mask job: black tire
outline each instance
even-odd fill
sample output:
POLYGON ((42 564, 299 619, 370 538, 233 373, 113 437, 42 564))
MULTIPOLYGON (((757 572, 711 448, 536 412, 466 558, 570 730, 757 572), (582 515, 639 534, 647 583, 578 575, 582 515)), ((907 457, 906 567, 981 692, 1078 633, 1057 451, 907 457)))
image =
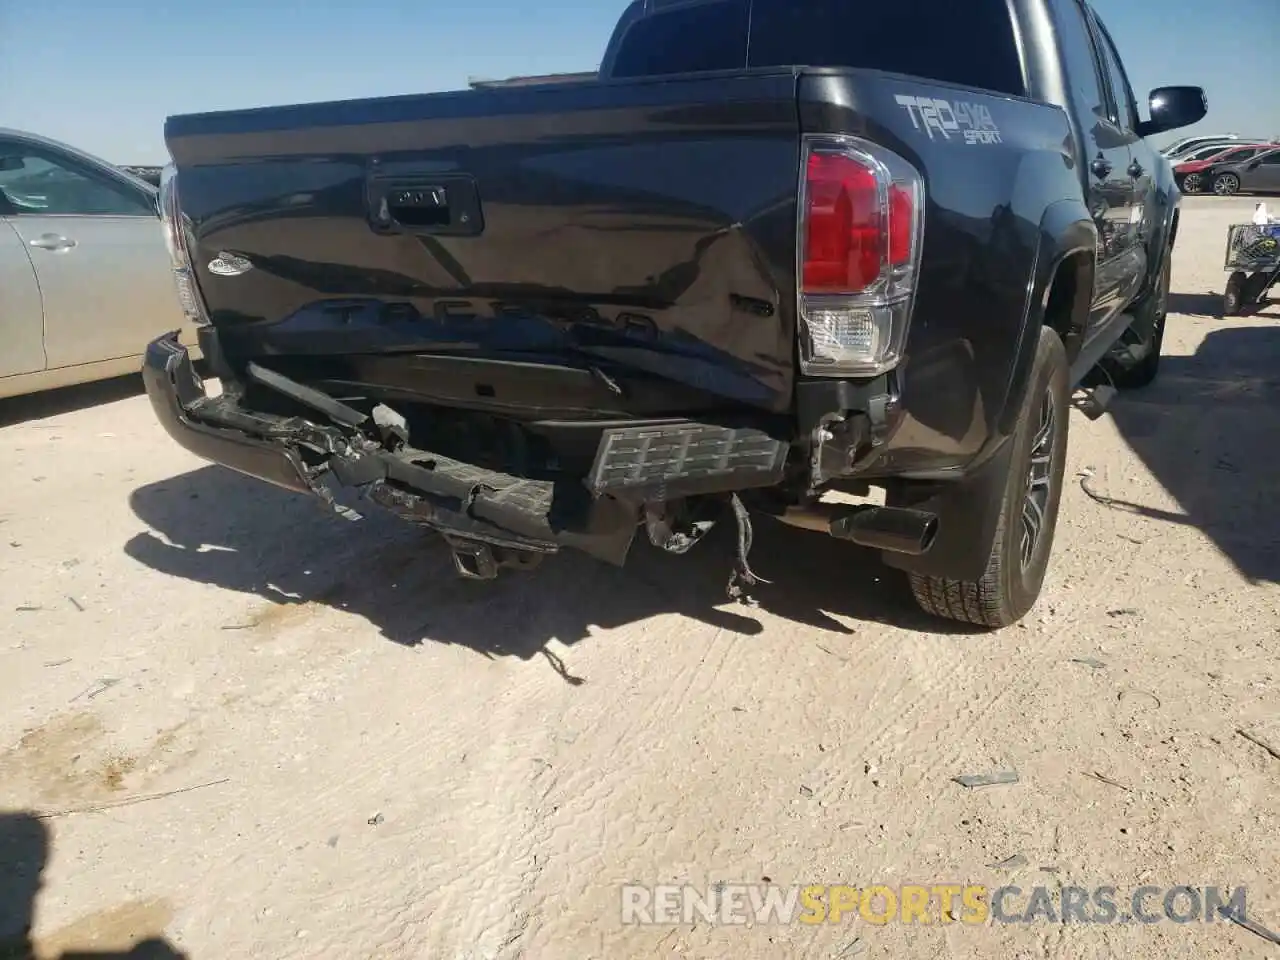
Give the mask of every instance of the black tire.
POLYGON ((1234 271, 1228 279, 1224 293, 1223 316, 1236 316, 1241 312, 1244 296, 1244 292, 1248 279, 1247 274, 1242 271, 1234 271))
POLYGON ((1240 180, 1236 175, 1229 173, 1224 173, 1216 176, 1212 182, 1212 189, 1215 194, 1219 196, 1232 196, 1240 192, 1240 180))
POLYGON ((1116 388, 1124 390, 1141 388, 1149 385, 1156 379, 1159 372, 1164 333, 1166 324, 1168 299, 1171 275, 1171 251, 1166 251, 1160 271, 1153 288, 1140 302, 1135 311, 1135 321, 1132 328, 1150 332, 1140 344, 1147 351, 1140 360, 1126 365, 1111 358, 1106 359, 1101 363, 1110 381, 1116 388))
POLYGON ((1181 192, 1185 194, 1193 194, 1201 192, 1203 188, 1203 178, 1201 174, 1197 173, 1193 173, 1177 178, 1177 184, 1181 192))
POLYGON ((964 581, 911 573, 911 589, 919 606, 930 614, 991 629, 1007 627, 1022 619, 1038 601, 1051 553, 1061 497, 1069 428, 1070 396, 1067 355, 1058 334, 1047 327, 1041 329, 1032 371, 1013 437, 1011 466, 1002 496, 1001 509, 993 544, 984 574, 978 581, 964 581), (1031 519, 1039 516, 1039 526, 1025 554, 1024 534, 1028 532, 1028 511, 1031 519), (1048 435, 1042 439, 1047 415, 1048 435), (1047 453, 1047 464, 1040 460, 1047 453))

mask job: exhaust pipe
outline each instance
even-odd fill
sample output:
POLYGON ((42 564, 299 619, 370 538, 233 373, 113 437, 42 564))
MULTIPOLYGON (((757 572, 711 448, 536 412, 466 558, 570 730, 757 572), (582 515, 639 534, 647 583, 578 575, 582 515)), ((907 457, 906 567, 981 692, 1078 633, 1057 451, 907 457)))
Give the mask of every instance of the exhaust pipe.
POLYGON ((847 540, 872 549, 917 556, 926 553, 932 546, 937 535, 938 521, 936 514, 909 508, 868 505, 830 521, 829 534, 838 539, 847 540))

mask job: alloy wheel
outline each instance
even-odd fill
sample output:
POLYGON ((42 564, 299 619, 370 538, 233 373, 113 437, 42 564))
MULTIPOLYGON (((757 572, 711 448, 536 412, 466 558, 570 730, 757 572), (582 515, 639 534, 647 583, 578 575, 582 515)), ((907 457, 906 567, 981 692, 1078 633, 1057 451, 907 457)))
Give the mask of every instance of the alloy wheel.
POLYGON ((1057 419, 1052 388, 1045 390, 1040 406, 1038 425, 1031 449, 1027 488, 1023 502, 1021 517, 1021 562, 1024 570, 1030 565, 1035 554, 1045 522, 1053 474, 1053 457, 1057 425, 1057 419))
POLYGON ((1223 196, 1234 195, 1240 190, 1240 183, 1238 177, 1232 174, 1223 174, 1216 178, 1213 184, 1213 190, 1216 195, 1223 196))

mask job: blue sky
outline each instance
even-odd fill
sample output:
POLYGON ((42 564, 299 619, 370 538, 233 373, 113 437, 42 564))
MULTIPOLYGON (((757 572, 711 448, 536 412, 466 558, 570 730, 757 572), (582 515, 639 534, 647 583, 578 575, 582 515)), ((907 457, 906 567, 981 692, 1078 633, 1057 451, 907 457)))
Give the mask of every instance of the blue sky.
MULTIPOLYGON (((117 163, 159 163, 166 159, 161 127, 167 114, 218 109, 456 89, 473 76, 492 77, 594 69, 625 0, 562 0, 558 3, 520 3, 515 0, 364 0, 359 4, 289 0, 141 3, 136 0, 54 0, 0 0, 0 124, 54 136, 117 163)), ((1139 96, 1160 83, 1196 83, 1208 89, 1211 111, 1206 121, 1186 132, 1231 132, 1260 137, 1280 135, 1280 96, 1275 85, 1275 58, 1280 47, 1280 0, 1093 0, 1115 38, 1139 96)))

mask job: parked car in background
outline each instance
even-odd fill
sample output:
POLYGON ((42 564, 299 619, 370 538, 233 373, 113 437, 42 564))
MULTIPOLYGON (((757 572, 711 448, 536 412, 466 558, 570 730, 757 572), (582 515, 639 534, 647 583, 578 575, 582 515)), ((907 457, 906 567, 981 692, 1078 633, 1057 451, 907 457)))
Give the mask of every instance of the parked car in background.
POLYGON ((1182 155, 1187 151, 1203 146, 1217 143, 1248 142, 1236 134, 1216 134, 1182 138, 1161 149, 1161 153, 1165 156, 1171 158, 1182 155))
POLYGON ((1211 159, 1234 147, 1217 143, 1192 148, 1184 154, 1169 161, 1176 167, 1179 164, 1211 159))
POLYGON ((1171 161, 1175 166, 1182 163, 1195 162, 1212 159, 1233 150, 1242 149, 1258 146, 1266 146, 1265 144, 1251 142, 1247 144, 1228 144, 1216 143, 1193 148, 1175 158, 1171 161))
POLYGON ((1229 140, 1213 139, 1205 142, 1185 147, 1172 154, 1165 156, 1173 164, 1194 159, 1202 159, 1211 155, 1213 151, 1221 151, 1235 146, 1254 145, 1268 142, 1263 139, 1250 139, 1229 140))
POLYGON ((1276 147, 1250 159, 1214 161, 1201 172, 1204 184, 1218 196, 1229 196, 1239 193, 1280 193, 1280 147, 1276 147))
POLYGON ((1196 193, 1208 188, 1209 183, 1203 172, 1216 165, 1239 163, 1250 160, 1280 145, 1280 144, 1253 144, 1222 149, 1214 147, 1208 157, 1199 157, 1199 151, 1193 151, 1194 157, 1179 163, 1174 168, 1175 177, 1180 190, 1184 193, 1196 193))
POLYGON ((120 168, 127 173, 152 185, 158 188, 163 168, 159 166, 122 165, 120 168))
POLYGON ((0 344, 0 397, 102 379, 138 371, 145 340, 183 327, 181 338, 195 343, 174 287, 155 187, 102 160, 64 144, 28 133, 0 129, 0 344))

